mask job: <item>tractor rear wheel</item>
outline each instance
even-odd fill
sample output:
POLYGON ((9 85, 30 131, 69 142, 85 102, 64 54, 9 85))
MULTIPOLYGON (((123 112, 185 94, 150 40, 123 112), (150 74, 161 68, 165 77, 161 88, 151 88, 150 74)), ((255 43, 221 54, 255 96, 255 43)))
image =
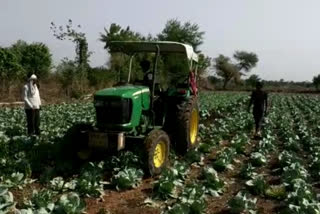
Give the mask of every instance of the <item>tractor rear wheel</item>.
POLYGON ((176 144, 176 149, 181 153, 185 153, 190 149, 194 148, 198 145, 197 138, 198 134, 199 118, 199 110, 197 100, 195 97, 193 97, 178 106, 177 119, 177 125, 176 140, 175 138, 176 144))
POLYGON ((160 174, 165 167, 167 166, 169 159, 170 143, 169 136, 164 131, 160 130, 152 130, 148 135, 145 140, 146 151, 147 153, 148 168, 151 176, 160 174))

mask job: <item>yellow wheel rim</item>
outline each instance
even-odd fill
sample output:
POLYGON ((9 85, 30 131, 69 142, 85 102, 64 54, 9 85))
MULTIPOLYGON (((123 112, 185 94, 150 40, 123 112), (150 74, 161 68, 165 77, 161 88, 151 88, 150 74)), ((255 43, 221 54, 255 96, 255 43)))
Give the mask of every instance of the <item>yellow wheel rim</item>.
POLYGON ((154 166, 157 168, 161 167, 165 161, 166 154, 166 150, 165 143, 162 141, 160 141, 156 146, 153 157, 154 166))
POLYGON ((197 109, 194 108, 191 114, 190 125, 190 140, 191 144, 195 144, 196 142, 196 140, 198 132, 198 123, 199 121, 197 109))

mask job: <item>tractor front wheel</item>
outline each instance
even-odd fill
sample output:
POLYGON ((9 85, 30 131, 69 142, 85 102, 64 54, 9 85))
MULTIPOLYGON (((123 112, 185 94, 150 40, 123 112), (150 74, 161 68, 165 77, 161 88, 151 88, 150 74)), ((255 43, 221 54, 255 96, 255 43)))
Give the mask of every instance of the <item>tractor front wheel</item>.
POLYGON ((169 159, 170 142, 169 137, 164 131, 160 130, 152 130, 148 135, 145 140, 146 152, 147 152, 148 168, 151 176, 160 174, 165 167, 167 166, 169 159))
POLYGON ((68 148, 66 148, 66 154, 71 155, 69 154, 74 154, 74 158, 84 160, 86 160, 90 158, 92 152, 88 147, 88 131, 92 130, 93 129, 91 124, 75 124, 68 130, 65 136, 65 140, 68 148))

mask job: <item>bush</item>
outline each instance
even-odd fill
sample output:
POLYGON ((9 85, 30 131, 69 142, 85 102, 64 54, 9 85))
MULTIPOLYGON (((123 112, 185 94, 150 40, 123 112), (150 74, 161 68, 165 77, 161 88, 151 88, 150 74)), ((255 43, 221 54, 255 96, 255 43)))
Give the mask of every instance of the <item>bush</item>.
POLYGON ((320 74, 318 75, 313 77, 313 83, 316 89, 319 90, 320 90, 320 74))
POLYGON ((115 79, 115 74, 109 70, 103 67, 96 67, 94 68, 89 68, 88 71, 88 77, 89 85, 96 88, 97 89, 105 87, 111 84, 115 79))
POLYGON ((87 88, 86 74, 87 68, 85 68, 77 66, 76 62, 71 60, 65 59, 57 66, 56 72, 58 77, 58 79, 62 85, 62 87, 65 91, 65 93, 68 97, 79 98, 82 96, 84 92, 84 88, 87 88))

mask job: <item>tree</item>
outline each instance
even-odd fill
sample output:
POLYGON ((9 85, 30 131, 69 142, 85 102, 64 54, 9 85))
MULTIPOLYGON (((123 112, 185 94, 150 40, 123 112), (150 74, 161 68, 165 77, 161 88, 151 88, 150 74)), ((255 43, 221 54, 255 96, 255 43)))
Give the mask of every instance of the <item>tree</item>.
POLYGON ((103 88, 113 83, 114 77, 114 73, 110 72, 109 71, 107 68, 101 67, 97 67, 93 68, 90 68, 88 75, 89 84, 92 86, 93 86, 98 89, 99 88, 103 88))
POLYGON ((250 75, 250 77, 246 80, 246 84, 250 86, 251 87, 255 87, 256 83, 259 81, 260 81, 260 79, 258 75, 254 74, 250 75))
POLYGON ((211 61, 213 60, 209 57, 204 55, 205 54, 202 54, 202 53, 198 55, 198 72, 199 76, 200 76, 204 75, 207 71, 207 70, 211 65, 211 61))
POLYGON ((34 73, 35 74, 41 78, 43 78, 47 77, 50 71, 52 60, 49 48, 44 44, 42 43, 32 43, 25 48, 23 52, 23 57, 22 55, 20 63, 22 67, 23 67, 25 71, 34 73))
POLYGON ((40 77, 41 78, 46 78, 49 74, 52 63, 52 56, 49 49, 45 44, 41 43, 35 43, 29 44, 24 41, 20 40, 17 41, 17 42, 10 47, 10 49, 17 59, 19 64, 21 65, 24 71, 24 75, 26 75, 26 73, 33 73, 40 77))
POLYGON ((320 90, 320 74, 318 75, 313 77, 313 83, 316 89, 319 90, 320 90))
MULTIPOLYGON (((105 33, 100 33, 100 41, 104 43, 104 50, 105 48, 108 52, 110 51, 109 47, 111 41, 138 41, 145 40, 147 39, 140 34, 140 33, 132 31, 128 25, 125 29, 115 23, 112 23, 109 28, 110 29, 104 28, 105 33)), ((109 59, 108 66, 110 70, 116 73, 117 81, 120 81, 123 77, 127 75, 129 63, 129 57, 119 53, 110 53, 110 57, 109 59)), ((136 57, 133 63, 133 73, 135 73, 135 69, 137 66, 138 68, 137 63, 138 65, 136 57)), ((151 38, 151 34, 147 37, 151 38)))
POLYGON ((2 87, 0 89, 2 93, 6 92, 10 97, 10 89, 12 85, 12 82, 20 78, 23 74, 23 69, 20 65, 18 60, 14 53, 9 49, 7 48, 0 48, 0 82, 2 87))
POLYGON ((251 68, 255 67, 258 61, 258 58, 256 54, 251 52, 252 53, 250 53, 243 51, 236 51, 234 55, 233 56, 238 62, 238 64, 237 65, 239 70, 245 70, 245 72, 249 72, 251 68))
POLYGON ((14 53, 19 62, 20 63, 21 63, 23 56, 26 52, 27 46, 28 48, 28 43, 22 40, 18 40, 17 42, 10 46, 10 50, 14 53))
MULTIPOLYGON (((132 31, 129 26, 124 28, 114 23, 109 26, 111 27, 103 29, 105 32, 101 34, 100 40, 105 44, 104 48, 109 52, 110 41, 152 41, 161 40, 181 42, 189 44, 199 53, 199 47, 203 42, 203 38, 204 32, 201 32, 198 25, 189 22, 183 23, 175 19, 171 19, 166 24, 161 33, 154 38, 150 34, 146 37, 137 32, 132 31)), ((189 70, 188 67, 188 62, 178 54, 171 54, 169 55, 162 55, 161 59, 163 63, 159 63, 160 69, 164 71, 161 78, 166 80, 170 79, 173 81, 185 79, 188 75, 189 70), (174 74, 169 72, 174 70, 174 74), (169 78, 168 74, 172 75, 169 78)), ((127 57, 120 54, 112 53, 109 62, 109 67, 111 71, 115 71, 119 74, 126 74, 129 61, 127 57)), ((201 76, 211 64, 211 59, 203 54, 199 55, 198 71, 201 76)), ((133 63, 133 73, 136 73, 135 70, 139 71, 138 67, 138 62, 141 56, 137 55, 133 63)), ((142 58, 151 58, 151 54, 144 54, 142 58)))
POLYGON ((168 20, 164 28, 161 33, 157 35, 158 39, 164 41, 174 41, 189 44, 193 47, 196 52, 199 52, 198 48, 203 42, 203 37, 204 33, 203 31, 199 31, 199 25, 188 22, 182 23, 176 19, 172 19, 168 20))
POLYGON ((126 28, 122 28, 121 26, 116 24, 117 23, 112 23, 109 28, 109 29, 104 28, 104 34, 102 33, 100 33, 100 41, 106 44, 104 47, 108 52, 109 50, 109 45, 111 41, 138 41, 143 40, 143 36, 139 33, 132 31, 128 25, 126 28))
POLYGON ((75 62, 75 61, 64 58, 61 62, 57 67, 56 69, 56 73, 60 82, 62 85, 62 87, 65 91, 66 96, 72 96, 76 93, 75 87, 77 86, 76 82, 77 68, 78 67, 75 62))
MULTIPOLYGON (((75 78, 72 79, 72 85, 77 85, 77 87, 76 87, 78 91, 77 93, 82 93, 84 92, 84 88, 87 84, 87 73, 90 67, 89 64, 89 58, 91 54, 88 49, 88 45, 85 33, 84 33, 80 31, 81 27, 80 25, 77 25, 77 29, 73 27, 72 20, 70 19, 69 18, 68 23, 65 27, 61 26, 57 27, 52 21, 51 23, 51 27, 50 27, 53 32, 53 34, 56 38, 60 40, 64 40, 68 39, 74 43, 76 47, 75 46, 76 57, 74 61, 72 61, 77 67, 75 74, 74 72, 75 78), (78 84, 74 84, 74 81, 78 82, 76 83, 78 84)), ((66 65, 66 63, 62 61, 62 65, 66 65)), ((69 66, 71 61, 69 59, 69 66)))
POLYGON ((223 80, 223 88, 225 89, 230 80, 237 77, 237 74, 238 70, 237 66, 232 63, 231 64, 230 58, 220 54, 217 58, 214 59, 215 64, 214 65, 217 75, 221 77, 223 80))
POLYGON ((78 29, 74 29, 71 18, 70 20, 69 18, 68 23, 65 27, 61 26, 57 27, 52 21, 50 29, 53 31, 53 35, 58 39, 61 40, 65 40, 67 39, 73 42, 76 46, 75 50, 76 54, 76 58, 75 60, 79 66, 85 67, 89 67, 89 58, 92 53, 88 51, 88 45, 85 33, 78 31, 82 28, 81 27, 80 25, 76 25, 78 29))
POLYGON ((227 85, 232 79, 237 83, 241 82, 241 76, 244 75, 241 71, 242 70, 246 71, 244 72, 249 72, 252 68, 256 66, 258 59, 257 55, 254 53, 250 53, 243 51, 236 51, 234 55, 233 56, 236 62, 232 62, 230 58, 223 55, 219 55, 219 57, 215 58, 215 64, 214 66, 216 70, 218 76, 222 77, 224 81, 223 87, 224 89, 228 86, 227 85))
MULTIPOLYGON (((171 19, 167 21, 167 22, 164 28, 161 33, 157 35, 158 40, 163 41, 172 41, 179 42, 191 45, 195 52, 199 53, 198 68, 198 72, 199 76, 203 75, 211 65, 211 58, 202 54, 198 47, 203 43, 203 36, 205 32, 201 31, 199 25, 192 23, 188 22, 182 23, 176 19, 171 19)), ((163 57, 164 64, 169 72, 169 76, 171 76, 171 82, 179 81, 177 80, 181 79, 185 79, 188 74, 189 70, 184 58, 180 57, 171 55, 163 57), (171 70, 174 70, 174 74, 170 73, 171 70)), ((166 74, 164 78, 170 78, 166 74)))

